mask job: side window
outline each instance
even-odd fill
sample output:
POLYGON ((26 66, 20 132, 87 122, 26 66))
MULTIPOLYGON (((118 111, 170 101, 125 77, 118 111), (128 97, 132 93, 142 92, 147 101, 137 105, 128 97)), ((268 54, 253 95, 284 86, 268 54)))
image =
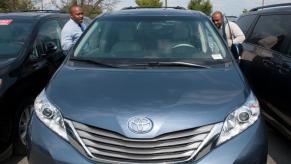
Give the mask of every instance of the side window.
POLYGON ((289 29, 290 25, 290 21, 286 21, 291 19, 291 15, 270 15, 266 16, 261 16, 258 21, 250 38, 248 42, 259 45, 269 49, 283 53, 288 53, 288 47, 290 47, 289 42, 290 38, 289 29))
POLYGON ((57 20, 49 20, 45 22, 41 25, 41 26, 37 35, 37 39, 38 39, 45 44, 49 42, 54 42, 57 47, 57 48, 61 50, 61 45, 60 41, 61 33, 61 28, 57 20))
POLYGON ((40 58, 41 55, 45 53, 45 48, 42 42, 38 39, 36 39, 33 45, 33 49, 29 56, 29 59, 32 60, 38 60, 36 59, 40 58))
POLYGON ((248 34, 247 33, 250 28, 250 27, 255 19, 256 17, 256 15, 248 15, 240 17, 237 21, 237 23, 244 33, 244 34, 248 34))
POLYGON ((29 56, 29 57, 31 60, 35 60, 39 58, 41 55, 46 53, 46 49, 45 47, 46 43, 50 42, 54 42, 57 47, 57 48, 61 50, 60 38, 61 32, 61 28, 57 20, 48 20, 41 25, 35 40, 33 45, 33 49, 29 56))
POLYGON ((61 17, 60 20, 61 28, 63 28, 63 27, 67 22, 70 18, 68 17, 61 17))

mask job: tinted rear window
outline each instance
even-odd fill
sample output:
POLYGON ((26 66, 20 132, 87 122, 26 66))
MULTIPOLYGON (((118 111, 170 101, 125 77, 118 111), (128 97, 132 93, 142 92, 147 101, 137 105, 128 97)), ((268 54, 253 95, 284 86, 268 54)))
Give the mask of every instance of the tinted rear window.
POLYGON ((289 20, 291 20, 291 15, 268 15, 266 16, 261 16, 258 21, 256 25, 252 34, 249 39, 249 42, 252 43, 262 46, 269 49, 283 53, 288 53, 288 47, 290 47, 290 28, 291 24, 289 20))
POLYGON ((244 34, 248 34, 247 33, 250 28, 250 27, 252 24, 256 17, 256 15, 246 15, 248 16, 243 16, 238 19, 237 22, 237 23, 240 27, 244 33, 244 34))
POLYGON ((17 56, 18 52, 23 48, 25 42, 30 34, 32 30, 33 23, 27 21, 23 21, 11 19, 3 18, 0 17, 0 57, 8 56, 9 57, 13 57, 17 56))

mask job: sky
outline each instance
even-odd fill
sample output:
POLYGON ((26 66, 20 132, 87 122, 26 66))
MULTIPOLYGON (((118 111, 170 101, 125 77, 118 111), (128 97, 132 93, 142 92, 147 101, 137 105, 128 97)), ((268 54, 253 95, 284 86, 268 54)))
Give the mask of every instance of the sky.
MULTIPOLYGON (((249 10, 255 7, 261 6, 263 1, 265 5, 275 4, 280 3, 291 3, 291 0, 214 0, 210 0, 213 6, 213 11, 217 10, 221 11, 226 15, 230 15, 239 16, 245 8, 249 10)), ((117 0, 119 1, 114 8, 114 10, 119 10, 122 8, 132 6, 136 6, 135 0, 117 0)), ((168 0, 168 6, 181 6, 187 8, 187 6, 190 0, 168 0)), ((35 1, 39 1, 37 2, 43 1, 44 3, 44 9, 49 9, 53 8, 49 4, 50 0, 32 0, 35 1)), ((161 0, 161 2, 165 2, 165 0, 161 0)))
MULTIPOLYGON (((261 6, 263 0, 210 0, 210 1, 213 5, 213 11, 219 10, 223 12, 224 14, 229 15, 239 16, 242 13, 243 9, 251 9, 255 7, 261 6)), ((124 7, 132 6, 136 6, 135 1, 136 0, 120 0, 120 2, 116 5, 114 9, 117 10, 118 10, 124 7)), ((168 6, 180 6, 187 7, 188 4, 190 0, 168 0, 168 6)), ((291 2, 291 0, 264 0, 264 4, 266 5, 273 4, 282 3, 286 3, 291 2)), ((161 2, 164 2, 166 0, 161 0, 161 2)))

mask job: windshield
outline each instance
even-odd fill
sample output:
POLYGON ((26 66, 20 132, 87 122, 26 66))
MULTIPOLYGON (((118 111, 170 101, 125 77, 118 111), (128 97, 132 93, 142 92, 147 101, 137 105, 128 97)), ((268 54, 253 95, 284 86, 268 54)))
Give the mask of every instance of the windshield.
POLYGON ((191 17, 166 17, 148 16, 126 17, 103 18, 95 21, 76 48, 74 54, 73 54, 75 58, 108 59, 111 61, 122 60, 129 62, 140 60, 170 61, 207 62, 223 61, 224 59, 228 58, 226 50, 221 39, 215 31, 213 25, 206 19, 191 17))
POLYGON ((11 19, 4 19, 0 18, 0 57, 13 57, 17 56, 18 52, 23 48, 25 41, 29 35, 32 29, 32 23, 30 22, 19 21, 11 19))

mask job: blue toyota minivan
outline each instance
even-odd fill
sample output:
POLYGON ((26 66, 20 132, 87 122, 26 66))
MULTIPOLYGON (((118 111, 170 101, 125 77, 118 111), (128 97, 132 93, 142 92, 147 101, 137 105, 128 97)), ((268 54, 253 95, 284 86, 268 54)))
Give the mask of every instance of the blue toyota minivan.
POLYGON ((267 143, 264 126, 260 113, 259 103, 247 84, 234 57, 208 17, 199 12, 170 8, 148 9, 128 8, 123 10, 101 15, 94 20, 78 42, 69 53, 63 64, 55 74, 48 85, 37 97, 34 104, 34 112, 31 119, 28 131, 28 157, 29 163, 132 163, 203 163, 208 164, 217 163, 221 164, 236 163, 266 163, 267 153, 267 143))

